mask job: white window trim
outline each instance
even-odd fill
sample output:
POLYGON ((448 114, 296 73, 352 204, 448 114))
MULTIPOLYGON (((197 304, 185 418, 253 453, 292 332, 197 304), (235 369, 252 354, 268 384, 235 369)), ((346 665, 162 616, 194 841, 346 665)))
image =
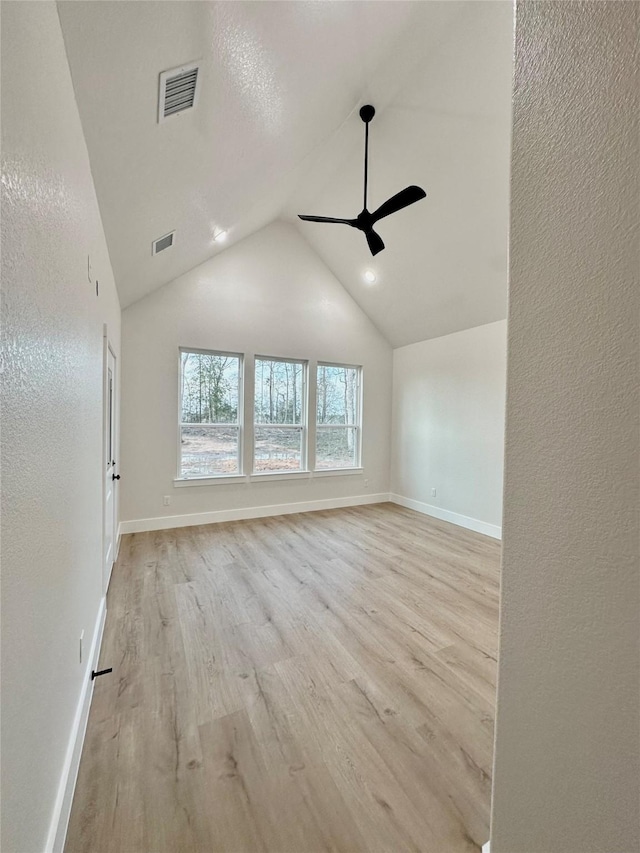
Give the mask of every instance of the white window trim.
POLYGON ((247 482, 248 478, 246 474, 232 474, 230 475, 209 476, 185 478, 174 478, 173 482, 174 486, 178 488, 196 486, 221 485, 239 484, 247 482))
POLYGON ((259 422, 261 423, 254 422, 254 428, 277 429, 292 429, 303 430, 305 426, 301 423, 299 424, 283 423, 269 423, 259 422))
POLYGON ((178 358, 178 419, 177 456, 178 472, 172 483, 176 488, 247 484, 281 480, 310 479, 316 477, 349 476, 363 475, 362 453, 363 373, 362 365, 310 360, 294 357, 271 356, 206 349, 195 347, 179 347, 178 358), (181 423, 182 409, 182 356, 183 352, 199 354, 227 356, 239 359, 238 408, 238 422, 231 424, 185 424, 181 423), (303 368, 302 423, 296 424, 281 424, 253 423, 245 424, 245 412, 249 410, 254 414, 255 363, 259 360, 274 361, 302 364, 303 368), (181 426, 200 426, 213 429, 238 428, 238 459, 239 473, 187 477, 181 476, 181 426), (322 366, 354 369, 358 371, 358 384, 357 407, 358 423, 342 424, 317 424, 317 368, 322 366), (301 469, 296 470, 264 471, 253 471, 255 448, 255 428, 297 429, 301 431, 301 469), (310 464, 315 465, 318 429, 355 429, 357 438, 357 466, 337 468, 312 468, 310 464), (313 402, 314 422, 310 424, 311 402, 313 402), (312 370, 315 377, 312 388, 310 378, 312 370), (251 371, 251 376, 247 380, 247 370, 251 371), (245 469, 251 465, 251 472, 245 469))
POLYGON ((224 475, 207 477, 177 478, 173 479, 173 485, 178 488, 225 485, 266 482, 277 480, 288 480, 321 478, 326 477, 364 474, 364 468, 341 468, 339 469, 320 469, 313 471, 308 470, 302 471, 262 472, 251 474, 224 475))
POLYGON ((345 467, 343 468, 334 468, 316 469, 312 472, 314 477, 327 477, 345 475, 360 475, 364 474, 364 469, 361 467, 345 467))
POLYGON ((244 367, 245 357, 243 353, 205 349, 194 347, 178 347, 178 419, 177 442, 177 475, 174 479, 174 485, 182 485, 191 484, 196 480, 201 481, 205 480, 220 483, 225 480, 237 482, 239 478, 245 479, 243 454, 244 440, 244 367), (220 424, 183 424, 182 418, 183 375, 182 366, 182 353, 224 356, 238 359, 238 414, 236 423, 220 424), (238 474, 233 474, 208 475, 203 477, 182 477, 182 452, 181 435, 183 425, 190 426, 200 426, 216 428, 233 427, 238 428, 238 449, 237 456, 238 474))
MULTIPOLYGON (((334 423, 329 424, 316 424, 316 427, 320 429, 344 429, 348 428, 355 429, 359 429, 359 425, 356 423, 340 423, 338 424, 334 423)), ((226 426, 225 424, 221 426, 226 426)))
POLYGON ((248 476, 251 482, 256 482, 274 480, 297 479, 307 479, 313 477, 313 472, 306 470, 285 470, 281 471, 277 471, 255 472, 248 476))

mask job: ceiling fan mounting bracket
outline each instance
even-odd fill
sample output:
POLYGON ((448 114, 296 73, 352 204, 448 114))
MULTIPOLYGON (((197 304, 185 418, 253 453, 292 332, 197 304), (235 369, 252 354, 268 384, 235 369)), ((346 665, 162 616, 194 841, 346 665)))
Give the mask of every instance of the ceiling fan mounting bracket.
POLYGON ((360 117, 364 123, 368 124, 373 118, 375 114, 375 108, 371 105, 364 105, 359 112, 360 117))

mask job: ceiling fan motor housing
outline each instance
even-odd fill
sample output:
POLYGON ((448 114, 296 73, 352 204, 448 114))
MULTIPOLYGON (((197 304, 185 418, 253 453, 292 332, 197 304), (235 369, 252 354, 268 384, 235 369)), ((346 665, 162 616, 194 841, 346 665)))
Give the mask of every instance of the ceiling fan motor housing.
POLYGON ((363 122, 368 123, 372 120, 375 114, 375 108, 371 105, 365 105, 360 109, 359 114, 363 122))

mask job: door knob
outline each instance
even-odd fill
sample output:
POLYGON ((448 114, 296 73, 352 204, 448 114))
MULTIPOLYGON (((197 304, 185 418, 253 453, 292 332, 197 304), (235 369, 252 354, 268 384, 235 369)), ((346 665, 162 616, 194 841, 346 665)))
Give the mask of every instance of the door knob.
POLYGON ((112 476, 112 480, 120 480, 121 476, 118 474, 113 474, 112 476))

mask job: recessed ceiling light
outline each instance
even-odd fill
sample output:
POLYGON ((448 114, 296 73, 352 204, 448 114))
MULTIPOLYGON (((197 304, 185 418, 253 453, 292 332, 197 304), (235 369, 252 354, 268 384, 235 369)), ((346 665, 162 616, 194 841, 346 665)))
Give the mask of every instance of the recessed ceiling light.
POLYGON ((376 281, 376 274, 371 270, 366 270, 364 273, 364 278, 367 283, 372 284, 376 281))
POLYGON ((214 236, 214 241, 217 242, 223 242, 226 240, 228 232, 225 230, 223 230, 219 232, 214 236))

